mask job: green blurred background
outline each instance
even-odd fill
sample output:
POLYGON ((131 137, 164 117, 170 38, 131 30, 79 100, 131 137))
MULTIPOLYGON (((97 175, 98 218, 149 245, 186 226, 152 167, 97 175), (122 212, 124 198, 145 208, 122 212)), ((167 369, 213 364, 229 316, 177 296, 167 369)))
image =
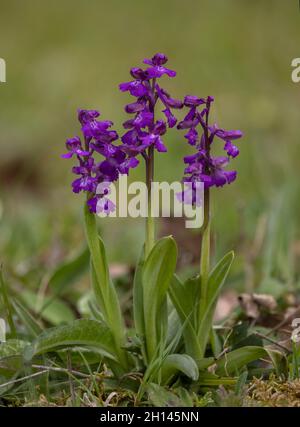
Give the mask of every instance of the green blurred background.
MULTIPOLYGON (((177 79, 165 79, 165 87, 176 97, 192 94, 215 96, 214 118, 221 127, 244 130, 244 137, 239 144, 241 156, 233 162, 238 171, 238 180, 232 185, 213 191, 213 221, 214 253, 217 258, 225 251, 234 248, 238 255, 230 283, 240 289, 258 287, 264 290, 298 287, 299 235, 299 207, 297 202, 300 164, 299 133, 299 109, 300 87, 291 81, 291 60, 299 55, 299 36, 300 16, 297 0, 154 0, 150 1, 139 0, 51 0, 0 0, 0 54, 7 62, 7 84, 0 84, 0 175, 1 203, 0 242, 1 261, 9 273, 33 287, 38 286, 46 273, 83 245, 82 216, 82 198, 71 193, 71 162, 59 158, 66 138, 79 133, 76 115, 77 108, 99 108, 103 118, 113 120, 119 132, 125 117, 123 106, 129 99, 128 95, 118 91, 118 83, 128 79, 130 66, 139 66, 142 60, 159 51, 168 54, 170 68, 177 70, 177 79)), ((133 265, 141 247, 143 236, 142 222, 118 221, 104 220, 101 224, 112 262, 133 265)), ((156 180, 179 180, 183 170, 182 156, 190 151, 182 134, 172 130, 166 140, 169 152, 156 157, 156 180)), ((179 233, 179 242, 188 255, 186 260, 193 260, 198 248, 198 237, 177 223, 173 226, 175 235, 179 233)), ((130 176, 135 179, 144 175, 141 167, 130 176)), ((161 232, 172 231, 172 224, 164 224, 161 232)))

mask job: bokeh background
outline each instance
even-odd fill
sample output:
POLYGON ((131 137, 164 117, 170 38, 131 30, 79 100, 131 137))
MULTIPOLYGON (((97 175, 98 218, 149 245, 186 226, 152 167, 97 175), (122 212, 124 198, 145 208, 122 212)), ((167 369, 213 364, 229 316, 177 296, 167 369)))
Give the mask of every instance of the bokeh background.
MULTIPOLYGON (((177 70, 177 79, 165 80, 165 86, 175 96, 182 97, 186 94, 213 95, 215 99, 214 118, 223 127, 243 130, 244 136, 239 145, 241 156, 233 162, 238 172, 238 180, 232 185, 213 191, 213 237, 214 257, 218 259, 226 250, 235 249, 237 257, 228 286, 241 290, 257 289, 277 293, 298 287, 300 243, 299 238, 299 209, 298 196, 300 172, 299 119, 300 86, 291 81, 291 60, 299 55, 300 14, 297 0, 184 0, 125 0, 51 0, 0 0, 0 56, 7 61, 7 84, 0 84, 0 189, 1 193, 0 240, 1 261, 15 291, 40 289, 45 283, 47 274, 85 245, 82 227, 82 198, 71 193, 71 161, 60 159, 65 139, 80 132, 76 117, 77 108, 99 108, 103 118, 113 120, 119 132, 125 117, 123 106, 130 98, 118 90, 118 83, 127 80, 130 67, 139 65, 142 59, 160 51, 168 55, 170 68, 177 70)), ((143 241, 143 223, 136 220, 132 228, 129 220, 103 220, 100 225, 107 245, 110 261, 120 268, 134 265, 143 241)), ((182 156, 191 151, 181 134, 172 129, 166 140, 169 152, 156 157, 156 180, 179 180, 183 170, 182 156)), ((179 237, 183 272, 194 268, 199 242, 197 232, 185 230, 181 223, 160 223, 161 233, 172 232, 179 237)), ((131 179, 141 178, 144 172, 142 167, 131 175, 131 179)), ((78 288, 88 286, 83 278, 78 288)))

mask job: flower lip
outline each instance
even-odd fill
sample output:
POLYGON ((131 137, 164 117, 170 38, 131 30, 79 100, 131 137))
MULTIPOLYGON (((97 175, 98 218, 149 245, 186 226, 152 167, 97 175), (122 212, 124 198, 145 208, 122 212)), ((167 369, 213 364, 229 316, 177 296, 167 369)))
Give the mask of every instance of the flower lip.
POLYGON ((119 88, 122 92, 129 91, 131 95, 137 97, 141 97, 147 94, 148 92, 148 90, 141 80, 133 80, 135 81, 125 82, 120 84, 119 87, 119 88))
POLYGON ((176 75, 176 71, 169 69, 160 65, 155 65, 157 66, 154 66, 147 68, 145 72, 146 74, 149 79, 158 78, 162 77, 165 74, 169 76, 170 77, 175 77, 176 75))

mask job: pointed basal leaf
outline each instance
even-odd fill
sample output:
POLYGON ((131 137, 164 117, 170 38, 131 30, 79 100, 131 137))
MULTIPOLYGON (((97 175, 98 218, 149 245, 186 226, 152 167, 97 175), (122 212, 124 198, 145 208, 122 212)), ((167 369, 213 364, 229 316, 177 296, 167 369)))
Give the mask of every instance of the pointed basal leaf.
POLYGON ((12 339, 0 344, 0 375, 6 378, 10 378, 22 367, 23 363, 23 352, 25 348, 28 344, 28 342, 23 341, 15 339, 12 339))
POLYGON ((268 346, 263 347, 266 351, 272 363, 277 375, 280 376, 282 375, 287 376, 288 372, 288 361, 286 355, 282 352, 284 351, 276 350, 275 349, 268 346))
POLYGON ((287 365, 283 362, 286 360, 285 355, 280 352, 276 350, 271 349, 267 347, 253 346, 246 346, 230 352, 222 357, 217 363, 217 368, 216 373, 222 375, 238 375, 240 369, 244 367, 249 363, 262 358, 267 359, 271 359, 271 361, 278 374, 283 374, 282 367, 287 365))
POLYGON ((201 280, 199 276, 197 276, 187 280, 183 283, 180 280, 176 275, 174 275, 171 282, 169 289, 169 293, 172 301, 181 319, 184 321, 188 320, 189 323, 194 326, 195 322, 194 314, 196 309, 199 302, 200 294, 200 288, 201 280))
POLYGON ((144 265, 142 276, 143 290, 143 297, 145 330, 145 334, 147 353, 149 361, 152 359, 158 348, 159 343, 162 337, 161 331, 166 329, 166 325, 162 325, 162 322, 167 322, 167 317, 162 308, 167 296, 167 291, 175 270, 177 257, 177 249, 175 241, 172 237, 165 237, 157 242, 151 251, 144 265))
POLYGON ((183 326, 176 309, 173 306, 171 309, 169 305, 168 312, 168 318, 167 325, 168 323, 167 336, 167 341, 166 339, 167 347, 170 343, 172 346, 172 353, 176 353, 179 352, 179 347, 181 347, 181 337, 184 330, 183 326), (180 338, 178 338, 178 333, 180 333, 180 338))
POLYGON ((39 324, 26 308, 17 300, 12 300, 12 304, 20 320, 25 326, 28 332, 31 336, 36 337, 43 331, 42 327, 39 324))
POLYGON ((44 319, 52 325, 58 325, 62 323, 70 322, 74 320, 74 314, 70 307, 61 299, 48 296, 44 297, 43 301, 40 301, 38 295, 34 292, 26 288, 20 295, 19 297, 24 305, 30 309, 33 313, 40 317, 44 319))
POLYGON ((70 286, 77 280, 79 279, 82 274, 86 271, 89 265, 90 253, 88 248, 84 248, 79 254, 70 260, 65 262, 58 266, 52 274, 49 280, 48 284, 48 288, 53 291, 55 295, 62 294, 70 286))
POLYGON ((41 334, 37 338, 33 343, 30 349, 26 349, 26 358, 29 359, 36 355, 42 354, 71 346, 86 346, 95 350, 104 356, 115 360, 116 358, 114 342, 112 334, 108 327, 95 320, 83 319, 75 321, 70 324, 47 329, 41 334))
POLYGON ((198 332, 197 332, 202 358, 204 355, 206 347, 210 334, 212 326, 213 321, 213 317, 218 297, 222 289, 229 271, 234 258, 234 252, 230 252, 223 257, 212 271, 209 276, 207 287, 207 295, 205 301, 200 300, 199 323, 198 332))
POLYGON ((202 357, 202 356, 195 328, 195 313, 198 307, 197 303, 199 300, 198 292, 199 292, 200 281, 199 277, 194 278, 182 283, 178 277, 174 274, 169 289, 169 294, 172 302, 180 318, 183 329, 183 334, 185 346, 185 352, 195 359, 198 363, 202 357))
POLYGON ((182 373, 194 381, 197 381, 199 374, 198 368, 196 363, 193 358, 186 354, 172 354, 167 356, 163 363, 161 371, 162 377, 162 383, 166 384, 177 374, 180 372, 182 373))
POLYGON ((180 407, 184 406, 181 401, 179 397, 174 393, 157 384, 153 383, 149 383, 146 388, 148 394, 148 398, 151 403, 154 407, 180 407))

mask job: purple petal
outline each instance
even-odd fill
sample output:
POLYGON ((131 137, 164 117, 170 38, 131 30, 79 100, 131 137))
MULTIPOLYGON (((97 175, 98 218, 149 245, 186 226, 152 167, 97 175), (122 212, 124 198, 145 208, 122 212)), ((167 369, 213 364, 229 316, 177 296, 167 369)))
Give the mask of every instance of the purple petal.
POLYGON ((237 173, 236 171, 226 171, 224 172, 227 180, 228 185, 229 184, 236 180, 237 173))
POLYGON ((171 128, 172 128, 176 125, 177 121, 176 117, 172 114, 170 109, 168 108, 166 108, 163 112, 166 117, 168 122, 168 126, 171 128))
POLYGON ((142 111, 141 113, 137 115, 133 122, 134 126, 138 126, 140 128, 144 128, 144 127, 153 125, 154 114, 150 112, 146 111, 142 111))
POLYGON ((74 153, 75 152, 67 152, 69 153, 62 154, 61 157, 62 158, 68 159, 72 157, 74 153))
POLYGON ((237 157, 239 154, 239 149, 233 144, 229 141, 227 141, 224 146, 224 150, 228 153, 227 154, 233 158, 237 157))
POLYGON ((140 80, 145 80, 147 77, 145 71, 138 67, 133 67, 132 69, 131 67, 130 74, 131 74, 133 78, 140 80))
POLYGON ((141 97, 147 94, 148 92, 148 90, 139 79, 134 81, 122 83, 119 86, 120 90, 123 91, 129 91, 131 95, 137 97, 141 97))
POLYGON ((170 77, 174 77, 176 76, 176 72, 173 70, 171 70, 162 66, 154 66, 146 69, 147 76, 150 78, 159 78, 163 76, 165 74, 169 76, 170 77))
POLYGON ((132 158, 129 158, 119 166, 120 173, 124 174, 128 174, 129 170, 129 169, 134 168, 139 164, 139 160, 134 157, 130 157, 132 158))
POLYGON ((158 135, 162 135, 166 133, 166 123, 162 120, 158 120, 155 124, 153 131, 154 134, 158 135))
POLYGON ((99 171, 106 176, 110 178, 110 180, 114 181, 115 180, 118 178, 118 171, 116 165, 107 160, 104 161, 99 164, 99 171))
POLYGON ((124 144, 130 145, 134 145, 139 142, 139 137, 137 131, 134 129, 132 129, 124 134, 121 139, 124 144))
POLYGON ((92 197, 94 198, 90 198, 87 202, 87 206, 88 206, 91 213, 96 213, 97 211, 97 207, 98 197, 92 197))
POLYGON ((157 66, 155 65, 161 65, 165 64, 168 60, 167 56, 165 54, 161 53, 158 53, 154 55, 151 60, 149 59, 145 59, 142 61, 146 64, 157 66))
POLYGON ((226 141, 229 140, 229 141, 238 139, 242 137, 243 135, 241 131, 237 130, 231 130, 227 131, 223 129, 216 129, 215 132, 216 136, 226 141))
POLYGON ((156 149, 157 149, 158 152, 167 152, 167 149, 163 143, 160 137, 158 135, 157 137, 154 144, 156 149))
POLYGON ((100 116, 100 112, 96 110, 90 110, 78 109, 78 119, 82 125, 83 125, 92 120, 100 116))
POLYGON ((205 100, 196 96, 191 95, 187 95, 184 99, 184 105, 190 107, 194 106, 198 106, 202 104, 205 104, 205 100))
POLYGON ((141 100, 143 101, 139 101, 129 104, 128 103, 125 107, 125 111, 130 114, 135 113, 141 111, 145 108, 145 101, 141 100))
POLYGON ((195 128, 191 128, 185 136, 185 137, 188 141, 190 145, 196 145, 196 144, 198 140, 198 133, 195 128))
POLYGON ((153 144, 155 144, 156 140, 158 137, 158 136, 152 133, 151 133, 141 138, 144 145, 147 147, 153 144))

